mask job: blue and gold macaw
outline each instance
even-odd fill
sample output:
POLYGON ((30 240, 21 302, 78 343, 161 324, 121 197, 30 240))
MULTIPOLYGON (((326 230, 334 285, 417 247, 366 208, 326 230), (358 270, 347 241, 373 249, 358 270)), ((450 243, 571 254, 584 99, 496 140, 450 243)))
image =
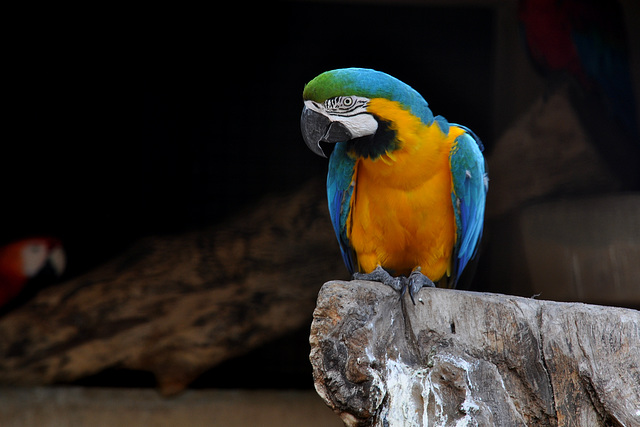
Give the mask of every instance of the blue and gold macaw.
POLYGON ((434 117, 423 97, 408 85, 385 73, 369 69, 345 68, 322 73, 307 84, 303 91, 304 106, 301 119, 302 134, 307 145, 314 153, 325 157, 330 144, 335 144, 329 163, 327 190, 331 220, 348 270, 358 279, 381 281, 404 293, 408 288, 412 301, 416 292, 424 286, 455 286, 461 273, 476 253, 482 233, 488 180, 480 140, 466 127, 449 123, 441 116, 434 117))

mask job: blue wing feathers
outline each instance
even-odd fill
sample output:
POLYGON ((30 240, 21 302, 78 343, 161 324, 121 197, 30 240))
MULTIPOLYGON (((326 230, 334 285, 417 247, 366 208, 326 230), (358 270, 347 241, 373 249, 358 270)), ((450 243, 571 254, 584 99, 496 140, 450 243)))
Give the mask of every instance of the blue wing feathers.
POLYGON ((355 160, 345 154, 346 143, 337 143, 329 160, 329 169, 327 177, 327 190, 329 210, 332 223, 341 251, 344 262, 351 275, 356 271, 355 267, 357 264, 356 256, 352 249, 347 236, 347 221, 349 216, 350 202, 354 192, 353 179, 355 160))
POLYGON ((438 125, 440 129, 445 135, 449 133, 449 129, 450 125, 446 119, 444 117, 440 116, 435 116, 434 120, 438 125))
POLYGON ((451 124, 451 125, 462 129, 467 133, 470 135, 477 145, 480 151, 480 152, 484 151, 484 147, 481 140, 480 139, 472 130, 465 126, 457 124, 451 124))
POLYGON ((450 161, 453 184, 452 201, 454 208, 456 223, 456 243, 454 249, 453 272, 454 282, 456 284, 459 274, 463 271, 467 264, 475 255, 482 235, 486 195, 488 187, 488 180, 486 175, 484 158, 481 153, 482 145, 478 137, 470 130, 462 126, 451 124, 465 130, 465 132, 457 138, 450 154, 450 161))

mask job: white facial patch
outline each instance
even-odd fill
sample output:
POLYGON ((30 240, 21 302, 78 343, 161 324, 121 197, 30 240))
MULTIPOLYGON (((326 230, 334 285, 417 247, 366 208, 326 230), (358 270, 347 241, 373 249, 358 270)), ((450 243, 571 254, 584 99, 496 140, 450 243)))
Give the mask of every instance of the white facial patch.
POLYGON ((45 243, 35 240, 26 244, 22 250, 22 266, 25 276, 30 277, 34 277, 45 264, 48 254, 48 249, 45 243))
POLYGON ((34 238, 27 241, 21 249, 22 271, 26 277, 32 277, 36 276, 49 260, 55 273, 59 276, 64 272, 66 265, 66 257, 64 249, 59 244, 54 244, 51 248, 51 243, 43 239, 34 238))
POLYGON ((322 103, 318 103, 313 101, 305 101, 306 107, 323 115, 333 122, 338 122, 344 125, 351 133, 352 139, 375 134, 379 124, 370 112, 366 111, 370 100, 366 97, 350 96, 339 96, 331 98, 322 103))
POLYGON ((352 139, 375 134, 378 127, 378 123, 372 115, 369 113, 346 117, 341 117, 334 121, 339 121, 348 129, 352 136, 352 139))

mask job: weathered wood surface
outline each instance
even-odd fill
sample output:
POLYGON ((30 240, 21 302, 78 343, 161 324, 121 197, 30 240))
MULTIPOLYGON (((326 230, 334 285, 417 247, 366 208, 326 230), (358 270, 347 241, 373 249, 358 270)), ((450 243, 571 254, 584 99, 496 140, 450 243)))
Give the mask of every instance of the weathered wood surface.
POLYGON ((111 262, 83 276, 44 290, 28 303, 0 318, 0 385, 38 385, 74 381, 109 368, 122 368, 154 372, 162 392, 173 393, 181 390, 199 375, 219 363, 310 323, 319 283, 335 277, 347 277, 329 221, 323 183, 314 181, 293 194, 267 198, 249 212, 217 227, 178 235, 145 239, 111 262))
POLYGON ((346 282, 327 282, 320 291, 311 330, 311 354, 316 390, 329 406, 340 415, 347 425, 405 426, 432 425, 561 426, 640 425, 640 312, 628 309, 571 303, 550 302, 502 295, 439 289, 421 289, 417 305, 413 306, 406 295, 402 304, 397 292, 379 283, 356 281, 346 282))

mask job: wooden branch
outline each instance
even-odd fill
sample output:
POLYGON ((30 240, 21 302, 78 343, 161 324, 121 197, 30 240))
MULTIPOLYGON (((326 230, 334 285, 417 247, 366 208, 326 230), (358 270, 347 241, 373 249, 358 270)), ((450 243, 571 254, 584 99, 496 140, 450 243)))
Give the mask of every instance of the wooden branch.
POLYGON ((308 183, 294 194, 267 198, 254 209, 220 226, 178 235, 143 239, 117 258, 97 270, 41 292, 30 302, 0 319, 0 384, 38 385, 74 381, 112 367, 154 372, 163 393, 179 392, 199 375, 219 363, 281 336, 310 322, 319 283, 334 277, 347 277, 329 221, 323 182, 308 183))
POLYGON ((311 330, 311 354, 316 390, 325 401, 349 426, 462 425, 564 425, 640 425, 640 312, 627 309, 571 303, 560 303, 500 295, 440 289, 421 289, 415 307, 406 295, 402 303, 397 292, 379 283, 357 281, 326 283, 320 291, 311 330))

